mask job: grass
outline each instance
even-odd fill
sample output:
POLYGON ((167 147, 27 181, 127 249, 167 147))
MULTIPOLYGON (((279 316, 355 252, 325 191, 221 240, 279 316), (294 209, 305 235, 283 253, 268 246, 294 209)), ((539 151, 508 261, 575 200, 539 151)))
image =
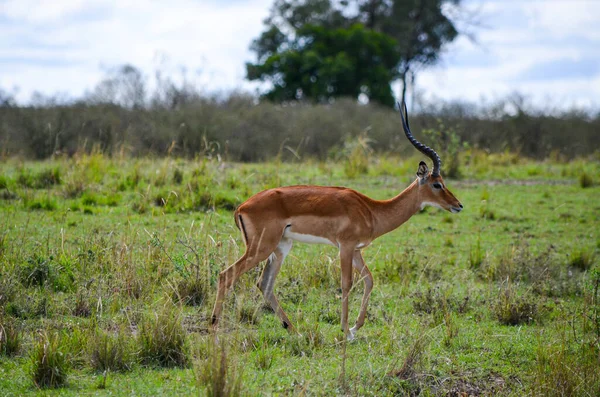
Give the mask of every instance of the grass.
MULTIPOLYGON (((0 391, 16 395, 41 394, 118 394, 125 390, 133 394, 212 395, 302 394, 325 395, 479 395, 598 395, 600 384, 598 377, 600 332, 600 225, 599 184, 581 188, 579 176, 600 174, 600 164, 588 161, 532 162, 507 154, 485 156, 475 153, 462 161, 463 180, 445 182, 466 207, 462 213, 454 216, 430 207, 363 251, 375 281, 366 322, 352 343, 341 343, 339 270, 335 248, 295 244, 281 271, 274 292, 301 335, 287 335, 255 286, 262 269, 253 269, 240 278, 227 299, 217 344, 207 332, 219 271, 235 261, 243 251, 243 241, 232 219, 231 209, 257 191, 281 184, 347 185, 378 199, 391 198, 411 182, 419 159, 369 158, 359 172, 348 173, 347 163, 290 163, 234 164, 205 160, 107 158, 99 154, 42 162, 8 160, 0 164, 0 340, 0 391), (37 208, 30 203, 51 203, 37 208)), ((351 322, 358 313, 363 285, 357 276, 350 298, 351 322)))
POLYGON ((63 341, 62 337, 56 333, 41 332, 33 347, 30 359, 31 363, 31 377, 34 385, 40 388, 56 388, 66 386, 68 373, 70 369, 70 364, 66 353, 62 345, 63 341))

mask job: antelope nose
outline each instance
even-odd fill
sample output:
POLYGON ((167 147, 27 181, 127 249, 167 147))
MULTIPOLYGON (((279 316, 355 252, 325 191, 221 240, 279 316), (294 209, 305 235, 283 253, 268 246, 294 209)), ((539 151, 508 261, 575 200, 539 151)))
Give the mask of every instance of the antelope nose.
POLYGON ((463 207, 462 203, 459 203, 459 206, 462 210, 463 208, 463 207))

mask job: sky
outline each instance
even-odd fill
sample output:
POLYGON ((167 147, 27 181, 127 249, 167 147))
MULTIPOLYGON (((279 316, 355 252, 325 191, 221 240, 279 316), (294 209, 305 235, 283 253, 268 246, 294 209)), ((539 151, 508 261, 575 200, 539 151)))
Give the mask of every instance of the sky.
MULTIPOLYGON (((0 89, 10 93, 21 103, 29 103, 34 92, 74 99, 86 95, 112 70, 123 64, 130 64, 140 69, 151 83, 157 69, 179 81, 183 79, 208 93, 226 93, 234 90, 256 92, 258 85, 245 80, 245 62, 254 61, 254 54, 249 50, 250 42, 263 31, 263 20, 268 14, 273 0, 173 0, 166 1, 138 0, 105 1, 99 0, 0 0, 0 89)), ((457 100, 480 103, 492 102, 518 92, 537 107, 600 109, 600 0, 462 0, 466 8, 476 13, 478 24, 474 28, 475 42, 463 35, 447 47, 439 65, 419 72, 416 81, 416 91, 425 99, 457 100)), ((398 94, 401 87, 397 84, 392 87, 398 94)))

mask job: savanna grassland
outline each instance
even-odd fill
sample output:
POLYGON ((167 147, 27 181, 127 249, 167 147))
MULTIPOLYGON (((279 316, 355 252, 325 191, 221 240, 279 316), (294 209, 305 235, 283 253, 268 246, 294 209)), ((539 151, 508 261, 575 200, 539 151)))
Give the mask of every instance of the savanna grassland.
MULTIPOLYGON (((295 244, 275 284, 279 300, 302 335, 290 335, 282 328, 255 286, 260 267, 244 275, 228 296, 217 342, 207 331, 219 272, 242 255, 243 241, 233 221, 232 210, 251 195, 266 188, 294 184, 343 185, 380 199, 394 197, 412 181, 420 158, 371 157, 357 162, 351 156, 336 163, 311 161, 240 164, 204 158, 194 160, 108 157, 95 153, 35 162, 7 159, 0 163, 0 395, 345 395, 563 395, 594 396, 600 394, 600 161, 596 159, 534 162, 509 153, 490 155, 475 151, 460 159, 457 179, 445 181, 466 208, 456 215, 428 208, 363 251, 375 281, 366 323, 353 342, 345 343, 340 328, 340 277, 336 249, 327 246, 295 244)), ((356 276, 350 304, 352 321, 359 311, 363 282, 356 276)))

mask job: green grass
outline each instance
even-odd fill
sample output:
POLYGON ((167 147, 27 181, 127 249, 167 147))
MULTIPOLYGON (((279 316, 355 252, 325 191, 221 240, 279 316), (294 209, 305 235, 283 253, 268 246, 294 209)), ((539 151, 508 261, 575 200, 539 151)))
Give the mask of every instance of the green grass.
MULTIPOLYGON (((278 185, 301 184, 346 185, 378 199, 390 198, 412 182, 418 159, 368 159, 368 167, 349 176, 344 163, 298 163, 232 164, 202 159, 110 159, 99 154, 45 162, 6 161, 0 164, 0 327, 5 339, 0 338, 0 394, 24 395, 141 394, 203 395, 207 393, 340 395, 466 394, 516 395, 599 395, 600 297, 600 223, 599 184, 582 187, 579 175, 599 175, 600 163, 576 160, 568 163, 532 162, 507 153, 484 156, 475 152, 461 164, 463 180, 445 182, 466 207, 456 216, 429 207, 397 230, 375 241, 363 254, 376 280, 365 325, 352 343, 345 343, 339 328, 341 305, 337 252, 333 247, 295 244, 277 280, 276 289, 280 302, 302 335, 288 335, 263 300, 255 284, 261 268, 247 272, 227 297, 218 343, 207 332, 219 272, 240 257, 244 246, 230 211, 255 192, 278 185), (49 373, 57 375, 59 389, 42 389, 49 373), (51 363, 42 361, 44 348, 53 354, 51 363)), ((350 304, 352 322, 358 313, 363 285, 356 276, 350 304)))

